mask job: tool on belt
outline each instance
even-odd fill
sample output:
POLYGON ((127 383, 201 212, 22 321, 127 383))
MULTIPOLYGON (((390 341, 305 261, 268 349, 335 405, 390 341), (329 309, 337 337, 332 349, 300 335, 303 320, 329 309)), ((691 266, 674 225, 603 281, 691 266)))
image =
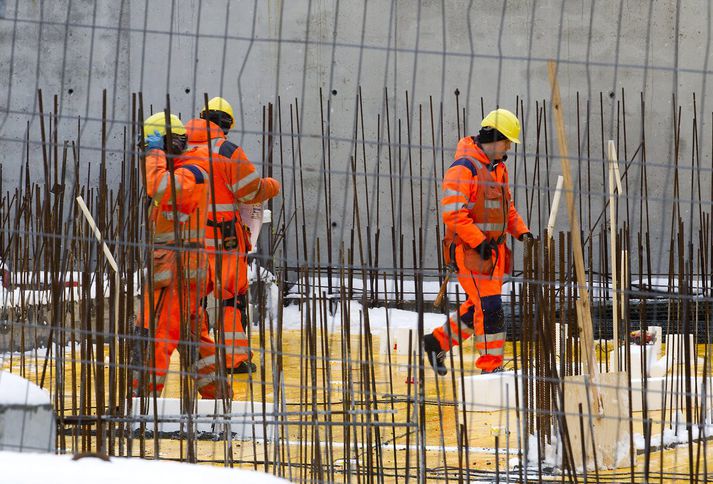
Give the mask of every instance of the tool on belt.
POLYGON ((207 221, 207 225, 213 228, 219 228, 221 235, 222 248, 225 250, 233 250, 238 248, 238 242, 236 224, 238 219, 232 218, 234 219, 217 222, 209 219, 207 221))
POLYGON ((445 298, 451 275, 457 272, 457 268, 455 260, 455 253, 456 243, 448 243, 444 240, 443 248, 444 252, 444 261, 446 265, 447 274, 433 303, 434 308, 438 310, 443 310, 445 306, 446 298, 445 298))

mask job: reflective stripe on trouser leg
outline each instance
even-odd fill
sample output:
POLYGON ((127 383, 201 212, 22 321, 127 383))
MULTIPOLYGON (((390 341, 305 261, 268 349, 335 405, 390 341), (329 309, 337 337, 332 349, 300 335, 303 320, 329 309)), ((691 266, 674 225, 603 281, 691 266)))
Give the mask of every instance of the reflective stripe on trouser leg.
POLYGON ((501 366, 503 362, 504 349, 504 345, 506 337, 506 331, 504 313, 502 306, 502 300, 500 295, 484 296, 480 299, 483 316, 483 334, 476 335, 476 348, 479 352, 481 356, 476 360, 476 366, 485 371, 491 371, 501 366))
POLYGON ((232 398, 232 390, 226 379, 220 380, 216 371, 216 347, 215 343, 208 333, 208 327, 205 321, 201 326, 199 352, 200 358, 194 365, 195 370, 197 371, 196 388, 203 398, 210 399, 223 398, 228 397, 232 398))
POLYGON ((440 327, 436 328, 433 332, 434 337, 439 341, 442 350, 448 350, 471 337, 474 333, 473 325, 475 308, 470 300, 467 300, 459 307, 460 319, 457 312, 452 312, 449 316, 448 320, 440 327))
POLYGON ((242 317, 240 309, 232 306, 223 306, 223 315, 224 335, 226 350, 226 367, 230 368, 234 368, 243 362, 249 360, 249 347, 247 336, 243 328, 242 321, 242 317))
POLYGON ((502 356, 504 352, 504 344, 506 336, 506 332, 499 333, 476 335, 475 338, 476 343, 475 345, 476 349, 482 354, 488 354, 498 356, 502 356))

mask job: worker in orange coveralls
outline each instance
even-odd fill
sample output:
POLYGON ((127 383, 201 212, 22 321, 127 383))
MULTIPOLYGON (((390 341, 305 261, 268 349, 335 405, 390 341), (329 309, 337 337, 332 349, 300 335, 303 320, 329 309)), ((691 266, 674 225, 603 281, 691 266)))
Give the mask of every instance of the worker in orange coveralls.
POLYGON ((447 322, 424 337, 424 349, 429 361, 440 376, 448 373, 445 364, 446 352, 475 333, 476 347, 480 355, 474 364, 484 373, 502 371, 504 346, 506 331, 501 292, 504 275, 511 272, 511 253, 506 244, 506 234, 510 234, 522 240, 533 236, 513 204, 508 185, 508 173, 504 161, 512 143, 519 143, 520 123, 514 114, 504 109, 496 109, 483 118, 478 136, 466 136, 459 141, 454 161, 445 174, 442 190, 443 221, 447 225, 443 248, 446 264, 456 263, 458 280, 468 297, 457 313, 451 313, 447 322))
POLYGON ((230 392, 226 383, 221 384, 216 373, 216 347, 208 332, 208 325, 200 301, 206 292, 208 266, 203 245, 208 201, 210 196, 207 169, 200 161, 180 156, 186 146, 186 129, 175 114, 170 117, 171 143, 168 147, 167 124, 164 113, 156 113, 144 122, 146 157, 145 155, 146 192, 150 200, 149 229, 153 243, 152 292, 148 286, 144 291, 144 310, 139 326, 139 334, 147 341, 152 316, 155 322, 154 362, 147 354, 145 346, 135 357, 140 358, 139 364, 150 371, 135 371, 133 381, 134 394, 140 396, 148 392, 160 395, 165 383, 171 356, 175 349, 187 348, 196 388, 203 398, 221 398, 230 392), (175 157, 173 179, 169 171, 167 155, 175 157), (186 324, 183 331, 184 338, 188 335, 190 341, 181 341, 181 324, 186 324), (172 204, 172 182, 175 188, 175 210, 172 204), (181 250, 177 251, 176 228, 179 236, 181 250), (182 274, 179 278, 179 266, 182 274))
POLYGON ((214 199, 209 202, 205 242, 211 273, 209 288, 222 307, 224 340, 226 348, 226 372, 236 374, 256 372, 256 365, 250 361, 249 339, 246 332, 247 320, 248 267, 247 255, 251 248, 249 231, 243 223, 238 204, 257 204, 276 196, 280 190, 280 182, 271 178, 261 178, 241 148, 226 139, 226 135, 235 124, 235 119, 231 105, 223 98, 217 97, 210 100, 207 107, 200 114, 201 119, 193 119, 187 123, 188 149, 186 156, 208 164, 210 155, 213 165, 214 199), (218 251, 221 255, 221 293, 217 294, 216 260, 218 251))

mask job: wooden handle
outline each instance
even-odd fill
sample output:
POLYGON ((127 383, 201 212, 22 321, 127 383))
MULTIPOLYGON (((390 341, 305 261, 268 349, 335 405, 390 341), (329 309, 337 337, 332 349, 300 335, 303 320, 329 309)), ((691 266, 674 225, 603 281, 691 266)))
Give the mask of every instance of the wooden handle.
POLYGON ((438 310, 442 310, 444 306, 445 298, 450 277, 450 273, 448 273, 445 278, 441 286, 438 294, 433 304, 434 308, 438 310))

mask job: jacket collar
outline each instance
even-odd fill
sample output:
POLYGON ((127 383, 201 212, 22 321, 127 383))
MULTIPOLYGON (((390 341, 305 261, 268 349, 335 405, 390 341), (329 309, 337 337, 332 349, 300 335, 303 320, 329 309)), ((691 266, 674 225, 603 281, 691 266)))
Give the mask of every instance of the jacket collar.
POLYGON ((472 136, 466 136, 459 141, 456 151, 454 159, 457 160, 464 157, 469 157, 477 160, 485 165, 489 165, 490 161, 480 147, 475 142, 472 136))
POLYGON ((208 129, 206 129, 206 120, 198 118, 189 121, 185 126, 187 133, 188 144, 206 143, 210 134, 211 141, 225 138, 223 131, 214 122, 208 122, 208 129))

